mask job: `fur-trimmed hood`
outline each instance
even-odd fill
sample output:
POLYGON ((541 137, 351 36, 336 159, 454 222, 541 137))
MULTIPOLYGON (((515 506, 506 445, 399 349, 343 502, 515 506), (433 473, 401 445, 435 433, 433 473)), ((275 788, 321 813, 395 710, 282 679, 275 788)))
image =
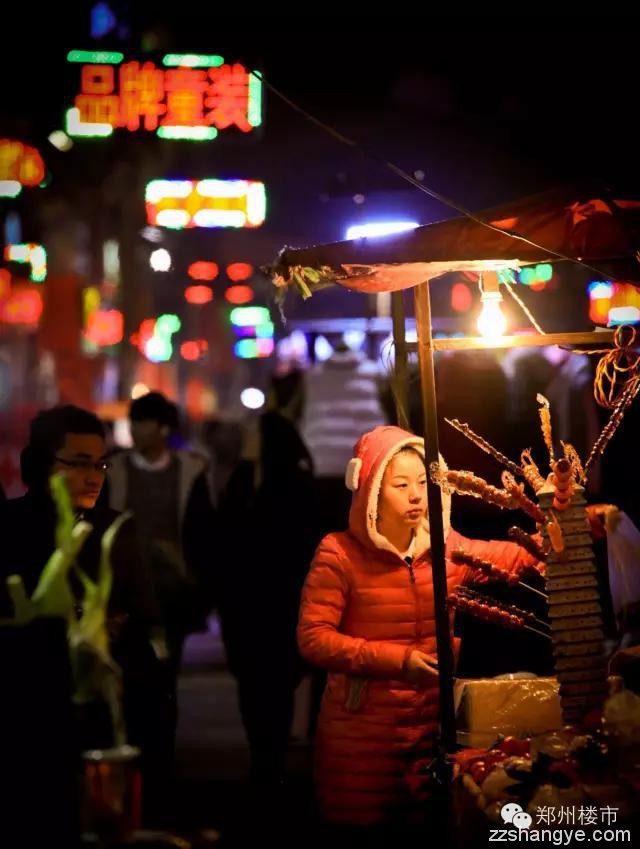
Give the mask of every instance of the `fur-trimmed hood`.
MULTIPOLYGON (((354 456, 347 467, 346 478, 347 487, 354 492, 349 517, 349 530, 364 546, 399 554, 394 546, 377 529, 378 502, 383 476, 388 464, 399 451, 406 447, 413 447, 424 457, 424 440, 398 427, 392 426, 380 426, 366 433, 358 440, 354 450, 354 456)), ((430 536, 428 519, 426 515, 416 534, 415 556, 419 557, 430 548, 430 536)), ((451 499, 449 494, 443 491, 442 496, 445 540, 450 530, 451 499)), ((440 463, 445 464, 441 456, 440 463)))

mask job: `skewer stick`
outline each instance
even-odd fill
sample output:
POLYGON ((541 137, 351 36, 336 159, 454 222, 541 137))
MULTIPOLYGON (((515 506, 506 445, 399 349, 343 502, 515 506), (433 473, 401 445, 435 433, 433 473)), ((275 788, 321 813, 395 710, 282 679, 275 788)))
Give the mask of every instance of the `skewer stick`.
POLYGON ((508 537, 534 557, 539 562, 545 562, 547 554, 542 546, 529 534, 517 526, 512 526, 508 532, 508 537))
POLYGON ((517 607, 516 605, 500 603, 494 599, 468 587, 457 587, 456 592, 463 597, 467 597, 471 599, 483 602, 508 614, 513 614, 520 617, 525 621, 531 622, 543 628, 550 628, 548 623, 540 619, 530 612, 517 607))
POLYGON ((482 437, 474 432, 468 424, 460 422, 458 419, 450 419, 444 418, 446 422, 472 442, 483 451, 491 456, 515 475, 523 476, 523 470, 515 463, 498 450, 482 437))
POLYGON ((519 579, 517 586, 518 586, 531 592, 536 594, 542 598, 546 601, 548 601, 548 595, 545 593, 539 590, 520 580, 519 579))
POLYGON ((537 629, 527 625, 523 625, 523 629, 535 634, 549 641, 553 640, 552 639, 551 635, 547 633, 542 632, 537 629))

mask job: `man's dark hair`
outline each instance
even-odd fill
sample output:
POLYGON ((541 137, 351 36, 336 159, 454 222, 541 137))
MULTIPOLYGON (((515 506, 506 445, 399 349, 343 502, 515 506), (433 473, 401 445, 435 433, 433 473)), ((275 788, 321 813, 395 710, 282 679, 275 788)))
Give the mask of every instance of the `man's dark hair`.
POLYGON ((31 422, 29 442, 20 455, 22 480, 28 488, 45 487, 57 453, 63 445, 67 434, 90 434, 105 438, 104 426, 95 414, 73 405, 64 405, 40 412, 31 422))
POLYGON ((151 392, 132 401, 129 410, 129 417, 131 421, 156 421, 159 425, 168 427, 173 431, 179 430, 179 418, 177 406, 167 399, 165 396, 158 392, 151 392))

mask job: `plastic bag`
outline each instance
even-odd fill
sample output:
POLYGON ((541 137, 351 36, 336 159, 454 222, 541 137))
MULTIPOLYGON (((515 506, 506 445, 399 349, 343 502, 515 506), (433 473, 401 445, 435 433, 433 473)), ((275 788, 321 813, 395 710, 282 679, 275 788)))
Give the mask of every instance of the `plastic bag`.
POLYGON ((606 728, 611 733, 616 733, 623 744, 640 744, 640 697, 628 690, 622 690, 608 699, 604 707, 603 717, 606 728))
POLYGON ((461 744, 471 746, 490 746, 500 734, 521 737, 563 727, 559 694, 559 683, 556 678, 542 677, 523 678, 460 680, 456 682, 455 690, 459 732, 458 739, 461 744))

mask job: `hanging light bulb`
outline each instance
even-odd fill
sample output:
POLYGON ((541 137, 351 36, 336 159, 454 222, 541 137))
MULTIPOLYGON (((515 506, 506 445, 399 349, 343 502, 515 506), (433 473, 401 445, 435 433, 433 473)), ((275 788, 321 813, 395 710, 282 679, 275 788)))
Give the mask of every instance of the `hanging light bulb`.
POLYGON ((504 335, 506 328, 506 319, 502 311, 501 305, 503 300, 499 288, 499 282, 495 273, 489 273, 485 275, 481 274, 479 282, 481 293, 482 308, 477 321, 478 332, 485 338, 495 338, 504 335))
POLYGON ((506 328, 506 319, 501 308, 502 296, 498 293, 497 295, 493 294, 486 294, 482 296, 482 308, 477 323, 478 330, 483 337, 492 338, 498 337, 504 335, 506 328))

